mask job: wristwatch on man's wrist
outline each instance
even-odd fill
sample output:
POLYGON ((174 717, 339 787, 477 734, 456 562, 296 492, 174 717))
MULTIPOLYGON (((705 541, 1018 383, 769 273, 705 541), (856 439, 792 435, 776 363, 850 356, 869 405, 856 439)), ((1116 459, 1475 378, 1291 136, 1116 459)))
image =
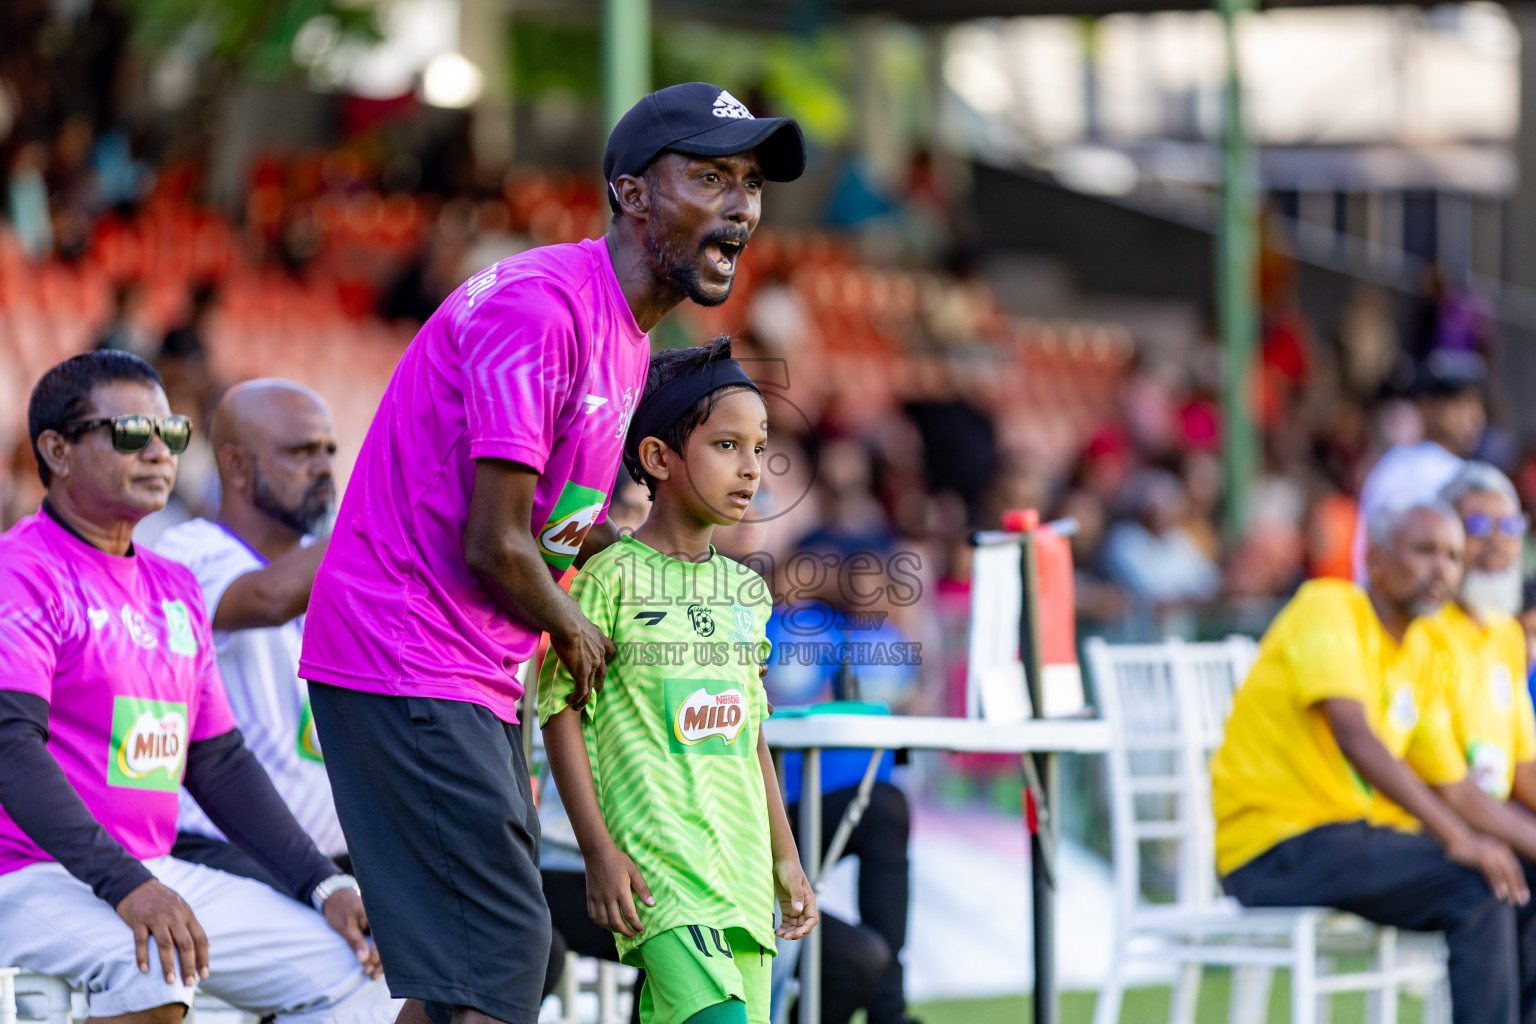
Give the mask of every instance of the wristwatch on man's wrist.
POLYGON ((325 879, 316 886, 311 895, 311 901, 316 910, 322 910, 325 903, 331 896, 341 889, 349 888, 356 892, 360 895, 360 887, 356 879, 349 874, 339 873, 325 879))

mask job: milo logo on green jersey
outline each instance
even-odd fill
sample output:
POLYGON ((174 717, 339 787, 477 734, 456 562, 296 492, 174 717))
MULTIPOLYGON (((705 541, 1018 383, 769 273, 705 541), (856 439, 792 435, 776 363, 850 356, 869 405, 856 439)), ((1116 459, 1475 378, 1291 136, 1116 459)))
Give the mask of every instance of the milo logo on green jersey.
POLYGON ((169 792, 176 792, 181 782, 188 736, 187 704, 180 702, 166 702, 118 695, 114 699, 107 783, 113 786, 169 792))
POLYGON ((685 679, 666 678, 664 682, 664 694, 669 732, 669 748, 672 753, 747 756, 749 744, 741 739, 748 723, 747 698, 733 682, 723 680, 685 679))
POLYGON ((547 521, 537 535, 540 552, 546 563, 562 571, 570 566, 579 552, 583 541, 604 507, 607 497, 602 491, 567 481, 547 521))
POLYGON ((310 701, 306 699, 302 711, 297 738, 297 752, 300 758, 314 762, 324 762, 321 750, 310 701))

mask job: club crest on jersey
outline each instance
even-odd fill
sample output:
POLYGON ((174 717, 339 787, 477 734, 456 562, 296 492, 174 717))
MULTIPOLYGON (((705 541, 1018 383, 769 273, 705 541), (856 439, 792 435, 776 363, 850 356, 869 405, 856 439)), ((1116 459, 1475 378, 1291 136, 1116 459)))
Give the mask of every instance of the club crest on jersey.
POLYGON ((749 730, 744 742, 743 734, 749 724, 749 704, 739 685, 727 680, 669 678, 664 680, 665 708, 670 729, 669 749, 672 753, 738 756, 746 757, 753 742, 749 730))
POLYGON ((698 636, 705 638, 713 636, 715 629, 712 613, 708 606, 700 604, 688 606, 687 613, 690 623, 698 636))
POLYGON ((731 609, 733 620, 733 627, 728 634, 728 640, 733 643, 751 645, 755 642, 753 637, 755 618, 752 609, 732 602, 731 609))
POLYGON ((108 785, 130 788, 175 792, 180 785, 188 736, 187 706, 180 702, 164 702, 117 695, 113 703, 113 716, 108 771, 108 785))
POLYGON ((1412 688, 1407 684, 1400 684, 1395 691, 1388 710, 1388 717, 1392 726, 1400 732, 1410 732, 1419 722, 1419 713, 1412 688))
POLYGON ((155 649, 158 645, 158 639, 151 630, 145 617, 125 603, 120 610, 120 619, 133 642, 143 649, 155 649))
POLYGON ((191 657, 198 653, 198 644, 192 624, 190 613, 185 603, 179 600, 164 600, 161 605, 166 620, 168 647, 175 654, 191 657))
POLYGON ((1499 710, 1507 712, 1514 706, 1514 690, 1511 675, 1506 665, 1500 664, 1494 666, 1490 673, 1489 684, 1490 694, 1494 704, 1499 710))

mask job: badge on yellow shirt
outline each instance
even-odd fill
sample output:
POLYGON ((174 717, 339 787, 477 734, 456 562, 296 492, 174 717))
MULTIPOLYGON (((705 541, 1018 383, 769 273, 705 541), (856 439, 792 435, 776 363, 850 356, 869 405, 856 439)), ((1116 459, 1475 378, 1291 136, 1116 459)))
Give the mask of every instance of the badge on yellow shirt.
POLYGON ((1480 740, 1471 742, 1468 746, 1468 758, 1469 774, 1476 786, 1492 797, 1501 801, 1507 799, 1511 790, 1508 752, 1499 744, 1480 740))

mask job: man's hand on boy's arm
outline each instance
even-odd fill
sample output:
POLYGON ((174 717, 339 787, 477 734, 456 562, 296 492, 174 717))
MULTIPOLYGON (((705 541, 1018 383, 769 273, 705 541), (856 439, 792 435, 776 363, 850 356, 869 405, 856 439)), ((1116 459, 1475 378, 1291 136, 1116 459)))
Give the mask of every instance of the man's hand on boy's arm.
POLYGON ((475 476, 463 542, 464 557, 470 570, 499 604, 539 630, 550 634, 552 648, 574 678, 574 691, 569 703, 576 708, 584 705, 593 691, 601 687, 608 662, 617 649, 552 578, 532 538, 532 511, 539 474, 529 466, 503 459, 483 458, 475 461, 475 476))
POLYGON ((582 731, 581 711, 569 708, 550 717, 543 728, 546 751, 553 776, 585 862, 588 911, 593 922, 606 929, 633 938, 643 930, 632 896, 636 892, 648 907, 656 902, 634 862, 616 846, 601 815, 582 731))
POLYGON ((1521 906, 1530 899, 1523 871, 1510 849, 1502 843, 1477 834, 1405 764, 1393 757, 1369 726, 1362 703, 1346 699, 1329 699, 1319 702, 1341 752, 1364 781, 1424 823, 1427 832, 1442 846, 1447 860, 1482 872, 1497 898, 1521 906))

